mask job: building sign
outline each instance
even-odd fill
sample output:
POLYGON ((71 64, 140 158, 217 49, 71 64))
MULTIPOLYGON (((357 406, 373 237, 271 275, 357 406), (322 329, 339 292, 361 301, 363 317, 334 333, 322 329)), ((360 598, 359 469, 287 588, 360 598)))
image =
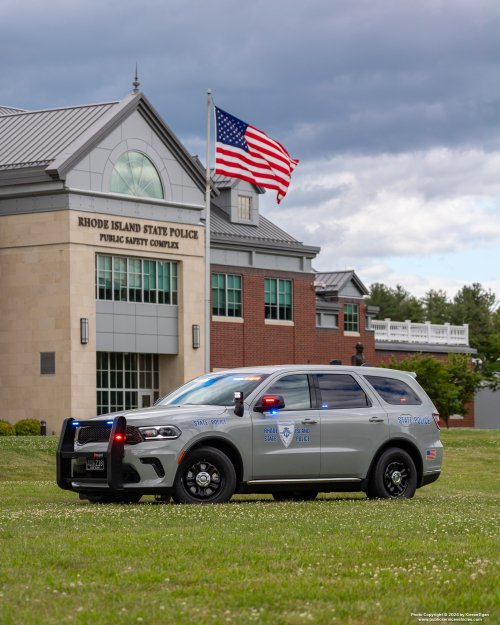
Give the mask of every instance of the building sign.
POLYGON ((141 229, 141 223, 82 217, 78 217, 78 226, 102 230, 110 230, 114 233, 100 233, 100 241, 110 243, 125 243, 123 244, 179 249, 179 240, 171 240, 184 238, 193 239, 198 239, 198 231, 181 228, 144 224, 141 229), (168 239, 162 238, 145 238, 137 236, 131 236, 121 233, 127 233, 144 234, 163 237, 168 237, 168 239))

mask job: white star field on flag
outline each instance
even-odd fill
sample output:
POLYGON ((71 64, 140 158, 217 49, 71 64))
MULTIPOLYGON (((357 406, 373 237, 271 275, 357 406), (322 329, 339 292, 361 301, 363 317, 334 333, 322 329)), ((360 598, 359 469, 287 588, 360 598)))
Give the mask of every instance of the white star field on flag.
POLYGON ((276 190, 278 204, 285 197, 291 178, 291 173, 298 164, 298 160, 291 159, 287 151, 277 142, 271 139, 264 133, 216 107, 216 158, 215 173, 241 179, 262 187, 276 190))

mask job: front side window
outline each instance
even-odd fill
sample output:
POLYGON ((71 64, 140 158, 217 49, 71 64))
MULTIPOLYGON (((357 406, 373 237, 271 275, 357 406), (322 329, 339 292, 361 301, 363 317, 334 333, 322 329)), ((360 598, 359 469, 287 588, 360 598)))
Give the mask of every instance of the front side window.
POLYGON ((281 280, 270 278, 265 278, 265 319, 288 320, 292 321, 292 282, 289 280, 281 280))
POLYGON ((358 332, 358 304, 349 304, 345 303, 344 306, 344 331, 354 332, 358 332))
POLYGON ((238 391, 242 391, 245 399, 269 375, 267 374, 251 373, 246 372, 242 374, 235 373, 231 374, 212 374, 204 375, 185 384, 168 395, 158 405, 209 405, 230 406, 234 404, 234 392, 238 391))
POLYGON ((160 199, 164 198, 160 177, 155 167, 150 159, 141 153, 134 151, 130 151, 120 157, 115 166, 111 176, 110 187, 110 192, 136 196, 160 199))
POLYGON ((96 298, 100 300, 109 300, 140 303, 163 304, 170 304, 177 305, 177 264, 169 261, 160 261, 132 258, 96 255, 96 298))
POLYGON ((320 405, 321 409, 345 409, 366 407, 370 405, 368 400, 363 390, 357 382, 352 376, 345 374, 316 374, 317 379, 321 395, 321 401, 320 405))
POLYGON ((239 219, 246 220, 251 220, 251 198, 243 196, 238 196, 238 211, 239 219))
POLYGON ((275 395, 281 395, 285 403, 285 410, 302 410, 311 408, 311 402, 308 376, 304 374, 295 374, 282 377, 278 381, 274 382, 270 388, 266 392, 266 394, 275 395))
POLYGON ((413 390, 404 382, 400 380, 378 376, 364 376, 365 378, 383 399, 386 403, 393 405, 421 405, 422 402, 413 390))
POLYGON ((235 275, 218 274, 212 273, 212 314, 215 316, 242 317, 242 277, 235 275))

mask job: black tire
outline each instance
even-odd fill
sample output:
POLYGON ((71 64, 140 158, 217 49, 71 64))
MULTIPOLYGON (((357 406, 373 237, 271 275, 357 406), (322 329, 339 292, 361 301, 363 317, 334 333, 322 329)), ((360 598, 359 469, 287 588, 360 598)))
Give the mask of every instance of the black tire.
POLYGON ((378 498, 385 499, 408 499, 414 496, 417 486, 417 473, 415 465, 410 455, 404 450, 397 448, 391 448, 384 451, 376 461, 370 477, 368 488, 366 492, 367 496, 372 499, 378 498))
POLYGON ((174 484, 172 498, 176 503, 193 504, 206 504, 223 503, 229 501, 234 493, 236 486, 236 472, 229 458, 219 450, 209 447, 200 447, 191 452, 182 462, 174 484))
POLYGON ((289 500, 295 500, 310 501, 315 500, 318 494, 318 491, 278 491, 272 493, 273 498, 278 501, 289 500))

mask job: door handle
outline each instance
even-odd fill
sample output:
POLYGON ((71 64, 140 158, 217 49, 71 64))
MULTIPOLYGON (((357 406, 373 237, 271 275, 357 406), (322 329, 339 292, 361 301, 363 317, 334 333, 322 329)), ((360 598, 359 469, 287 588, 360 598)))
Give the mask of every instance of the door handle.
POLYGON ((317 422, 318 421, 311 419, 307 418, 303 420, 300 422, 303 424, 316 424, 317 422))
POLYGON ((382 417, 372 417, 368 420, 371 422, 383 422, 386 420, 382 417))

